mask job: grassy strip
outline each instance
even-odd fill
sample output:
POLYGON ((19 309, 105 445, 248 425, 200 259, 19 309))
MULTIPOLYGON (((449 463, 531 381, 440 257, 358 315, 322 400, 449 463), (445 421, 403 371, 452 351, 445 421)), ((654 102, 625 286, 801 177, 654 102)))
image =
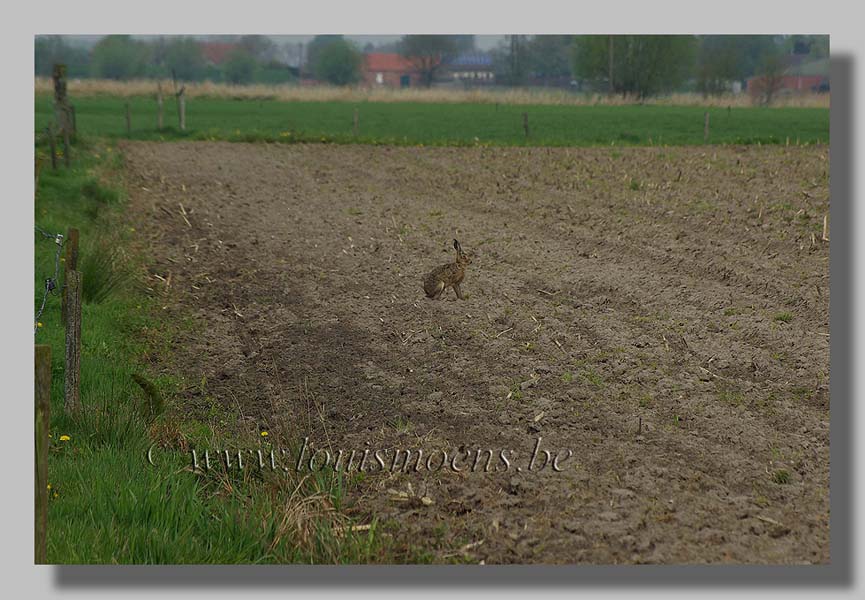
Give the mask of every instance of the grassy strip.
MULTIPOLYGON (((234 85, 204 81, 185 83, 188 98, 265 99, 292 102, 375 102, 452 103, 579 106, 594 105, 616 106, 638 104, 673 106, 728 107, 753 107, 756 99, 747 93, 704 96, 694 92, 675 93, 640 99, 633 96, 611 95, 604 93, 576 92, 566 89, 535 87, 478 87, 463 89, 449 87, 405 88, 350 86, 279 84, 275 85, 261 84, 234 85)), ((76 97, 105 95, 122 97, 155 96, 159 84, 166 95, 175 88, 171 80, 138 79, 134 80, 110 80, 86 78, 70 80, 68 84, 69 93, 76 97)), ((831 98, 829 93, 798 92, 794 94, 782 94, 773 100, 772 108, 829 108, 831 98)), ((34 89, 37 94, 53 94, 53 81, 46 77, 36 77, 34 89)))
MULTIPOLYGON (((331 471, 304 478, 259 470, 192 473, 189 447, 255 447, 264 441, 245 439, 211 422, 196 421, 171 399, 182 382, 167 377, 153 378, 142 367, 156 354, 166 351, 177 326, 156 317, 161 312, 135 275, 144 267, 130 252, 133 231, 121 221, 125 195, 120 177, 122 160, 109 143, 81 141, 75 146, 74 167, 53 171, 45 165, 38 180, 35 214, 36 225, 50 232, 65 234, 68 227, 78 227, 81 236, 80 265, 84 289, 81 382, 82 415, 74 418, 63 413, 64 336, 58 295, 51 295, 38 325, 36 342, 52 345, 52 403, 49 466, 50 495, 47 557, 51 563, 306 563, 377 562, 393 560, 382 545, 377 525, 354 532, 343 508, 348 482, 331 471), (147 450, 156 442, 156 467, 147 464, 147 450), (167 397, 164 407, 153 398, 167 397)), ((35 306, 41 303, 45 278, 54 275, 55 242, 35 235, 35 306)), ((37 146, 37 157, 46 150, 37 146)))
MULTIPOLYGON (((710 144, 808 144, 829 142, 829 110, 820 108, 707 108, 695 106, 628 105, 624 106, 586 106, 392 102, 284 102, 268 99, 190 98, 187 102, 188 132, 176 131, 177 109, 172 96, 166 97, 164 121, 168 128, 157 132, 157 109, 154 97, 92 96, 74 98, 79 129, 91 135, 149 140, 201 139, 237 141, 354 143, 405 145, 583 146, 612 145, 700 145, 704 143, 704 112, 710 113, 710 144), (131 134, 126 134, 125 103, 129 101, 132 115, 131 134), (354 109, 360 111, 358 136, 353 133, 354 109), (524 134, 522 113, 529 116, 529 137, 524 134)), ((52 117, 51 96, 39 94, 36 98, 36 129, 44 128, 52 117)))

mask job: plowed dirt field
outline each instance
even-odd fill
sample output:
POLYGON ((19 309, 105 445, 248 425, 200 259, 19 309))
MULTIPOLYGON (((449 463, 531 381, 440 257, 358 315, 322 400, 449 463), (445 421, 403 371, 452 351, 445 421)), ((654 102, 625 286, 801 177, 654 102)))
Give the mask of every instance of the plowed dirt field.
POLYGON ((371 451, 365 474, 351 493, 352 512, 361 520, 379 519, 395 543, 439 561, 502 563, 826 563, 829 559, 829 244, 821 239, 829 202, 829 147, 433 148, 185 142, 123 144, 129 176, 131 219, 153 256, 153 288, 166 295, 167 314, 192 318, 195 325, 181 337, 170 363, 154 367, 207 383, 184 394, 190 411, 205 411, 209 396, 237 415, 237 426, 315 449, 371 451), (450 289, 438 302, 424 297, 421 280, 430 269, 454 259, 453 238, 472 256, 459 301, 450 289), (424 450, 421 469, 379 468, 375 452, 389 468, 396 449, 424 450), (545 450, 558 457, 560 472, 545 464, 545 450))

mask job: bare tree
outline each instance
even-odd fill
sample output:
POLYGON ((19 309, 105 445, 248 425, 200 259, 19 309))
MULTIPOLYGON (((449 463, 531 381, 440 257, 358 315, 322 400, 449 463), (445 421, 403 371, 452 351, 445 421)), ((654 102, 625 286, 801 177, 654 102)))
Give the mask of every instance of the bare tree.
POLYGON ((420 75, 422 83, 427 87, 431 85, 437 73, 443 65, 445 60, 455 49, 454 40, 448 35, 407 35, 402 38, 400 45, 400 54, 406 58, 420 75))
POLYGON ((770 52, 764 56, 759 69, 758 90, 761 103, 765 106, 770 106, 772 102, 783 87, 785 73, 787 68, 783 55, 779 52, 770 52))

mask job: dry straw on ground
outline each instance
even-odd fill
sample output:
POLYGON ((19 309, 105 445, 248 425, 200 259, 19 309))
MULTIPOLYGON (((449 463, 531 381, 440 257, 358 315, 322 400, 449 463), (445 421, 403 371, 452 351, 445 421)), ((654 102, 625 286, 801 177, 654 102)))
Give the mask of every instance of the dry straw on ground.
MULTIPOLYGON (((408 89, 321 86, 307 87, 292 85, 246 85, 240 86, 207 82, 186 84, 186 96, 191 97, 237 98, 250 99, 271 99, 283 101, 348 101, 448 103, 474 103, 528 105, 624 105, 641 103, 637 98, 597 94, 578 94, 563 90, 519 88, 459 90, 450 88, 408 89)), ((156 95, 158 82, 154 80, 117 81, 93 79, 75 80, 68 82, 69 94, 75 96, 110 95, 122 97, 156 95)), ((644 99, 643 104, 660 105, 723 107, 747 107, 756 104, 749 94, 727 95, 705 97, 700 94, 686 93, 644 99)), ((779 97, 772 105, 777 107, 829 108, 830 95, 808 93, 779 97)), ((35 90, 37 94, 50 93, 54 86, 49 78, 35 78, 35 90)), ((163 90, 172 90, 171 81, 162 81, 163 90)))

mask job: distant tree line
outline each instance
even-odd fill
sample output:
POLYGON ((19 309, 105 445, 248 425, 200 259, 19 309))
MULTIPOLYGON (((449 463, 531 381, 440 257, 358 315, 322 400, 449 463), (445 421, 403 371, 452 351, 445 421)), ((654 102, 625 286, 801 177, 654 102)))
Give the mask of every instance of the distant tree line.
MULTIPOLYGON (((674 91, 693 91, 711 95, 729 91, 732 82, 763 74, 777 73, 787 54, 806 54, 813 58, 829 57, 828 35, 721 35, 709 36, 673 35, 512 35, 491 52, 496 83, 513 86, 578 84, 584 89, 641 98, 674 91)), ((397 52, 413 65, 423 85, 433 85, 447 59, 476 50, 473 35, 405 35, 400 41, 377 47, 368 44, 362 49, 341 35, 318 35, 308 43, 298 61, 299 69, 286 66, 284 49, 265 36, 232 37, 231 52, 217 65, 207 61, 200 40, 188 37, 162 37, 146 41, 123 35, 104 36, 90 51, 70 45, 57 35, 36 38, 36 75, 49 76, 54 62, 66 62, 70 78, 93 76, 112 79, 175 77, 188 81, 208 80, 233 83, 279 83, 295 81, 300 75, 335 85, 353 85, 362 79, 363 52, 397 52)))
POLYGON ((173 75, 184 81, 212 81, 238 84, 255 83, 284 83, 296 80, 297 72, 278 59, 281 49, 268 37, 251 35, 231 40, 232 48, 220 64, 212 64, 206 59, 201 40, 182 36, 161 37, 145 41, 126 35, 112 35, 104 37, 89 50, 69 44, 60 36, 39 36, 35 43, 35 75, 50 76, 54 62, 66 63, 69 78, 91 77, 120 80, 140 78, 169 78, 173 75))
POLYGON ((701 36, 677 35, 647 35, 515 36, 508 37, 494 52, 497 80, 508 85, 540 85, 568 78, 594 91, 634 96, 640 98, 676 91, 690 91, 712 96, 729 91, 733 82, 741 82, 750 77, 774 74, 785 65, 784 55, 801 54, 816 59, 829 57, 829 37, 824 35, 723 35, 701 36))

